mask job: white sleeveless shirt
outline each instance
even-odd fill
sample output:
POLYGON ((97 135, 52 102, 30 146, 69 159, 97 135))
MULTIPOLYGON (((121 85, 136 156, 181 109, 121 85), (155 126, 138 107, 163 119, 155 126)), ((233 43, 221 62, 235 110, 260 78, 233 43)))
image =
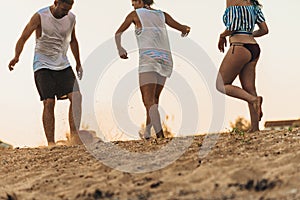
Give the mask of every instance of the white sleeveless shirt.
POLYGON ((35 72, 40 69, 45 68, 53 70, 62 70, 70 66, 69 61, 67 57, 67 52, 70 44, 71 38, 71 34, 75 24, 75 15, 69 11, 68 15, 67 15, 60 19, 55 18, 50 11, 50 7, 46 7, 38 11, 39 16, 40 14, 42 32, 40 37, 36 39, 35 53, 34 57, 33 68, 35 72))
POLYGON ((142 25, 142 29, 136 29, 135 31, 139 49, 139 73, 148 72, 156 72, 165 77, 170 77, 172 72, 173 67, 173 63, 167 31, 165 23, 165 16, 163 12, 159 10, 152 10, 141 8, 136 10, 136 12, 142 25))

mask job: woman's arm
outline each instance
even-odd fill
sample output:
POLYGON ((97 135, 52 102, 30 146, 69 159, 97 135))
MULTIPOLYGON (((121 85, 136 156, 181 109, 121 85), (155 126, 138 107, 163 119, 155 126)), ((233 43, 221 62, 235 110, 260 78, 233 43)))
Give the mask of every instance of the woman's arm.
POLYGON ((253 32, 253 37, 260 37, 264 35, 268 34, 269 30, 268 31, 268 27, 266 23, 267 22, 263 22, 258 24, 259 28, 259 29, 253 32))
POLYGON ((119 54, 119 56, 123 59, 127 59, 127 51, 122 47, 121 42, 121 36, 123 32, 127 30, 133 21, 134 17, 135 11, 132 11, 125 19, 125 21, 124 21, 116 32, 115 35, 115 41, 119 54))
POLYGON ((170 26, 170 27, 182 32, 182 36, 187 36, 189 33, 191 28, 189 26, 183 25, 174 20, 169 14, 164 12, 165 17, 165 21, 168 26, 170 26))
POLYGON ((219 37, 218 48, 221 52, 224 52, 225 47, 227 46, 227 42, 226 37, 231 35, 235 32, 233 31, 231 31, 226 29, 223 33, 221 33, 219 37))

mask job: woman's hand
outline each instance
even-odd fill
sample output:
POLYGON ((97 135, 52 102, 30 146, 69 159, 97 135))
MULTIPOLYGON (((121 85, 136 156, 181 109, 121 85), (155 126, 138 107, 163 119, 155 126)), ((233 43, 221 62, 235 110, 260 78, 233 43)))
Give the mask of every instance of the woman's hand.
POLYGON ((227 46, 227 42, 226 37, 220 36, 219 39, 218 46, 218 50, 219 48, 220 52, 224 53, 225 46, 226 48, 227 46))
POLYGON ((183 28, 182 32, 181 36, 183 37, 186 37, 189 33, 191 29, 189 26, 184 25, 184 30, 183 28))
POLYGON ((19 58, 18 57, 14 57, 10 62, 8 66, 8 67, 10 71, 14 70, 14 68, 15 64, 19 62, 19 58))
POLYGON ((123 47, 119 47, 121 48, 118 48, 118 50, 120 58, 124 59, 128 59, 127 52, 123 47))

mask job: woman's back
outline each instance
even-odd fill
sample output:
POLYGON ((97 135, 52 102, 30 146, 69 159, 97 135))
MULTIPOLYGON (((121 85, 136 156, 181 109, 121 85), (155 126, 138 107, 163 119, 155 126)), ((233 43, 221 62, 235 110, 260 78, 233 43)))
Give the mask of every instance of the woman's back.
POLYGON ((150 9, 140 8, 141 9, 136 9, 136 12, 142 26, 141 28, 136 29, 136 35, 138 42, 139 48, 142 49, 152 49, 161 50, 169 52, 170 50, 169 40, 165 23, 165 17, 163 12, 159 10, 154 10, 150 9))
POLYGON ((136 9, 136 13, 137 13, 139 18, 141 21, 142 25, 144 28, 151 27, 156 27, 165 28, 165 20, 164 13, 160 10, 149 9, 143 8, 138 8, 140 9, 136 9))
POLYGON ((255 24, 258 24, 264 21, 265 21, 264 15, 259 7, 254 5, 248 5, 246 6, 233 6, 227 7, 223 16, 223 21, 227 29, 231 31, 235 31, 235 34, 241 33, 244 34, 252 34, 253 30, 254 30, 255 24))

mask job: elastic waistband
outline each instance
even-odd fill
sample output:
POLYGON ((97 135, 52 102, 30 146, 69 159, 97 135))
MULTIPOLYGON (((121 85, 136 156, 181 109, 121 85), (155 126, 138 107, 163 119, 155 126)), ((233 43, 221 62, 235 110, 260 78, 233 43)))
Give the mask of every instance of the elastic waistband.
POLYGON ((256 43, 244 43, 238 42, 234 42, 229 44, 231 45, 229 46, 246 46, 244 45, 249 46, 253 45, 251 46, 257 46, 255 45, 260 46, 256 43))

